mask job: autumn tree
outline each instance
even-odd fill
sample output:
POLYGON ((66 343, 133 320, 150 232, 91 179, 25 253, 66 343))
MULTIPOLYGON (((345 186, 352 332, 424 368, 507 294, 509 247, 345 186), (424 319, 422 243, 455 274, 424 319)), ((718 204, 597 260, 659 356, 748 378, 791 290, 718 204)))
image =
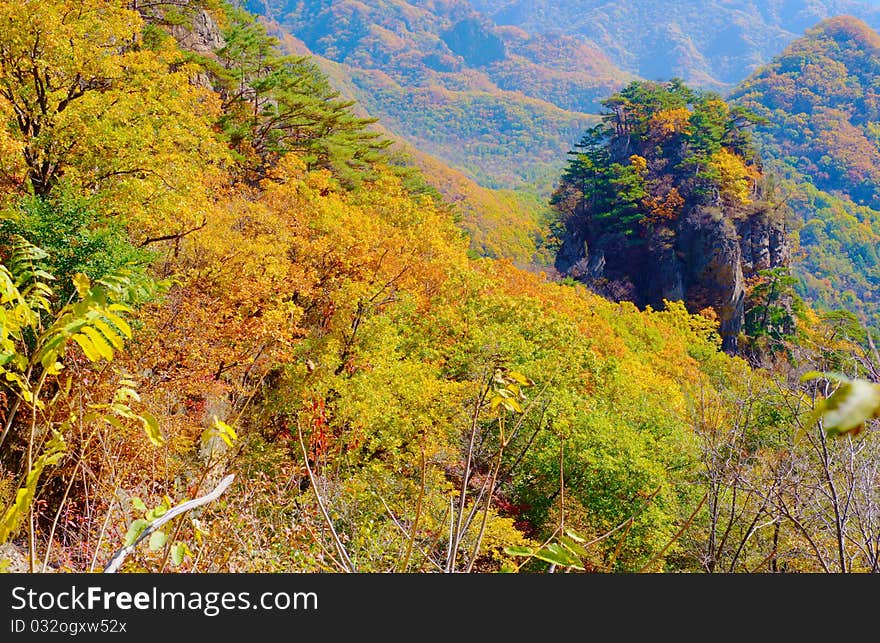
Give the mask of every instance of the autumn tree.
POLYGON ((731 204, 735 206, 749 203, 761 176, 747 131, 755 119, 746 109, 729 107, 718 95, 694 91, 676 79, 666 83, 634 82, 604 102, 603 121, 586 132, 575 148, 553 202, 560 205, 573 194, 579 195, 582 213, 596 230, 621 232, 635 243, 652 229, 673 227, 684 206, 731 204))
POLYGON ((5 2, 0 8, 0 112, 7 117, 4 128, 10 144, 16 144, 20 153, 17 163, 3 163, 6 180, 39 197, 48 197, 63 179, 85 191, 102 193, 109 211, 129 215, 146 212, 146 208, 175 211, 180 218, 195 218, 188 211, 203 209, 208 197, 211 165, 220 162, 224 155, 210 127, 218 105, 210 94, 190 83, 190 71, 175 48, 169 45, 157 52, 141 47, 142 19, 123 2, 98 0, 54 2, 28 2, 5 2))

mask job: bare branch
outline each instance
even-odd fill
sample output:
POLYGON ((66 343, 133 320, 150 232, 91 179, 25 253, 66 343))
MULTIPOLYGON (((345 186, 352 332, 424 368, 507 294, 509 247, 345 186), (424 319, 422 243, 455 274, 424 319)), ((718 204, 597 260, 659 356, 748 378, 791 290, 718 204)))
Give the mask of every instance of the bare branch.
POLYGON ((177 516, 203 505, 210 503, 220 497, 231 484, 235 478, 235 474, 230 474, 221 480, 215 489, 206 495, 188 501, 169 509, 166 513, 149 524, 133 543, 119 549, 113 556, 104 568, 102 573, 116 573, 129 554, 135 549, 138 544, 157 529, 177 516))

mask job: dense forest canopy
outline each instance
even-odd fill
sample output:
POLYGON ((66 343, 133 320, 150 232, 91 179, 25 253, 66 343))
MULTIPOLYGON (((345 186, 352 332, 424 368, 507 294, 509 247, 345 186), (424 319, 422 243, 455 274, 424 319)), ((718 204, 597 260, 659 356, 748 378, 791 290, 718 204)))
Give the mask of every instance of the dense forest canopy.
MULTIPOLYGON (((876 357, 855 319, 803 309, 794 332, 762 348, 760 365, 722 352, 718 320, 671 300, 651 309, 610 301, 571 281, 558 283, 501 259, 473 258, 449 208, 418 174, 394 163, 385 143, 306 58, 285 56, 254 16, 215 0, 133 8, 118 0, 45 0, 0 4, 0 145, 3 151, 0 248, 0 566, 18 571, 318 571, 401 572, 590 571, 878 571, 877 436, 870 418, 880 405, 876 357), (178 515, 170 509, 199 498, 204 504, 178 515)), ((659 100, 669 119, 656 127, 692 150, 684 199, 753 201, 752 160, 735 124, 741 112, 675 83, 631 87, 630 103, 659 100)), ((635 111, 620 127, 626 135, 651 132, 653 113, 635 111)), ((644 220, 624 210, 619 232, 635 240, 644 220)), ((631 160, 600 180, 627 182, 642 165, 631 160)), ((665 156, 644 151, 644 172, 655 172, 665 156)), ((761 293, 768 311, 779 299, 772 279, 761 293)))
POLYGON ((645 236, 639 229, 639 223, 659 225, 670 225, 672 217, 650 211, 642 201, 649 194, 651 181, 674 180, 675 186, 669 188, 666 199, 682 200, 678 207, 690 202, 714 205, 748 203, 754 197, 760 172, 747 131, 753 117, 745 109, 732 108, 718 95, 693 91, 677 79, 667 84, 636 82, 602 102, 605 110, 600 124, 588 130, 576 148, 576 152, 563 177, 564 187, 571 186, 589 200, 590 218, 609 221, 608 225, 632 239, 645 236))
POLYGON ((798 235, 804 254, 795 267, 802 294, 826 307, 843 307, 858 313, 876 329, 880 320, 878 309, 878 287, 880 283, 880 257, 877 253, 880 210, 876 185, 880 174, 880 153, 877 146, 878 111, 877 107, 880 37, 863 22, 846 16, 825 20, 789 46, 768 65, 739 85, 732 94, 733 101, 759 114, 763 119, 756 131, 761 148, 779 179, 779 189, 803 223, 798 235))

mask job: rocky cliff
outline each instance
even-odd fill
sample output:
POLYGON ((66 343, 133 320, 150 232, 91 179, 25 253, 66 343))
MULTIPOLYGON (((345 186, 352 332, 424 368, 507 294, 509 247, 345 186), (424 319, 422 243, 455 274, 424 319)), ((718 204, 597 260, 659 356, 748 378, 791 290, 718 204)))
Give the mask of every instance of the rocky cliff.
POLYGON ((653 236, 636 245, 619 232, 608 233, 587 224, 582 216, 568 219, 562 245, 556 259, 556 268, 561 274, 584 282, 599 294, 616 301, 631 301, 642 307, 663 308, 663 300, 683 300, 692 313, 712 308, 719 319, 724 351, 737 352, 737 338, 743 327, 745 288, 746 281, 762 270, 789 265, 791 251, 785 219, 767 208, 747 212, 698 207, 682 215, 670 235, 653 236))
POLYGON ((203 2, 199 0, 184 0, 177 3, 165 5, 161 3, 137 4, 136 8, 145 20, 150 24, 162 26, 174 37, 182 49, 201 54, 213 55, 216 50, 222 48, 225 44, 221 29, 211 12, 203 6, 203 2))
POLYGON ((562 242, 554 264, 561 275, 582 281, 600 294, 615 301, 628 300, 640 306, 662 307, 664 300, 683 300, 691 312, 715 311, 725 351, 736 353, 738 336, 743 327, 748 283, 760 271, 789 265, 791 251, 787 233, 786 210, 765 193, 760 167, 743 128, 747 121, 717 97, 700 95, 674 82, 669 84, 635 83, 606 102, 612 110, 584 139, 553 199, 563 225, 562 242))

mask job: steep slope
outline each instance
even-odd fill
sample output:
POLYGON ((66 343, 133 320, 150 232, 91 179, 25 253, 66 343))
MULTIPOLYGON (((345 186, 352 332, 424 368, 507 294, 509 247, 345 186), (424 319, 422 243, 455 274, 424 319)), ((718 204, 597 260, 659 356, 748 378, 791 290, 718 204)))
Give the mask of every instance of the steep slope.
POLYGON ((624 2, 605 0, 572 0, 562 3, 549 0, 473 0, 473 5, 499 25, 513 25, 531 32, 543 33, 554 30, 564 34, 581 36, 594 43, 621 68, 650 80, 680 77, 697 86, 721 89, 732 86, 780 51, 782 47, 824 18, 846 13, 861 17, 876 27, 880 26, 880 8, 866 0, 707 0, 676 0, 660 2, 624 2))
MULTIPOLYGON (((471 239, 471 250, 480 255, 494 258, 505 257, 522 267, 542 269, 552 263, 550 220, 549 185, 558 160, 548 156, 550 160, 537 174, 530 175, 543 187, 539 190, 526 188, 512 189, 484 187, 473 176, 482 177, 489 183, 503 185, 520 183, 523 169, 541 162, 531 152, 535 147, 512 154, 509 150, 498 150, 485 161, 474 167, 474 173, 466 173, 424 150, 434 149, 447 158, 460 158, 468 146, 456 144, 455 128, 460 126, 461 118, 431 112, 440 109, 440 104, 425 109, 430 116, 452 119, 444 125, 451 130, 438 141, 431 139, 432 134, 444 130, 438 127, 421 128, 414 134, 407 136, 401 133, 408 131, 407 124, 388 117, 373 125, 373 129, 396 141, 394 148, 399 162, 418 169, 425 181, 442 195, 471 239), (496 179, 487 178, 486 167, 496 172, 496 179), (519 179, 515 174, 518 167, 520 171, 519 179)), ((387 105, 382 99, 360 89, 365 80, 364 73, 315 54, 299 39, 284 30, 277 22, 263 19, 268 29, 278 40, 284 51, 297 56, 309 56, 340 92, 357 103, 351 108, 362 117, 370 117, 364 101, 380 113, 387 113, 407 104, 403 96, 387 105)), ((554 135, 553 149, 562 148, 563 140, 554 135)), ((577 135, 573 128, 565 133, 572 139, 577 135)), ((395 84, 396 92, 402 94, 407 90, 395 84)))
MULTIPOLYGON (((131 545, 121 570, 251 571, 496 571, 517 563, 505 546, 533 547, 556 532, 561 509, 569 532, 593 538, 626 522, 626 539, 599 539, 574 563, 604 570, 662 569, 667 562, 698 569, 700 545, 668 554, 677 527, 703 503, 694 481, 701 474, 689 419, 694 392, 711 387, 718 373, 737 383, 750 368, 719 353, 712 324, 673 305, 665 312, 644 312, 517 270, 506 262, 472 258, 447 209, 407 188, 356 119, 327 90, 315 68, 275 55, 265 34, 242 15, 220 16, 211 24, 228 24, 220 54, 195 57, 181 51, 165 31, 168 13, 140 15, 125 4, 91 0, 75 3, 49 0, 30 7, 0 3, 0 111, 5 117, 3 144, 24 169, 0 194, 10 213, 0 231, 0 398, 4 428, 0 440, 0 546, 9 538, 30 541, 29 559, 82 572, 109 558, 127 539, 131 545), (232 473, 236 479, 220 501, 135 549, 136 539, 158 515, 205 492, 232 473), (76 137, 52 180, 43 180, 35 152, 50 153, 75 125, 76 137), (10 115, 10 105, 36 118, 49 106, 72 120, 46 119, 40 136, 10 115), (170 185, 158 179, 165 168, 190 180, 170 185), (100 159, 126 173, 106 177, 100 159), (346 131, 320 127, 328 122, 349 124, 346 131), (42 105, 27 99, 49 87, 42 105), (127 151, 132 129, 140 145, 127 151)), ((766 558, 765 550, 746 548, 749 562, 766 558)), ((195 4, 191 21, 211 15, 195 4)))
POLYGON ((756 129, 764 156, 774 161, 774 169, 785 179, 782 186, 789 194, 789 203, 804 221, 799 240, 804 251, 796 268, 804 283, 804 294, 828 306, 841 306, 859 312, 877 324, 880 299, 880 152, 880 36, 854 17, 838 17, 823 21, 767 65, 737 87, 731 98, 767 120, 756 129))
MULTIPOLYGON (((387 151, 311 65, 281 56, 251 18, 211 2, 132 8, 128 0, 45 0, 32 3, 0 2, 0 141, 4 154, 0 250, 0 569, 19 569, 94 572, 110 559, 120 572, 436 572, 571 571, 868 572, 877 570, 876 464, 880 448, 875 429, 856 441, 827 439, 822 427, 803 422, 818 384, 803 384, 782 362, 771 375, 718 351, 717 323, 674 302, 661 312, 608 301, 575 284, 553 283, 500 261, 472 258, 448 210, 388 163, 387 151), (180 49, 200 26, 210 27, 202 55, 180 49), (847 495, 843 513, 830 487, 847 495)), ((722 181, 698 176, 680 186, 713 186, 742 200, 749 164, 735 131, 714 151, 718 130, 689 141, 716 162, 722 181)), ((804 368, 854 372, 868 354, 819 324, 803 344, 804 368)), ((838 420, 827 432, 860 430, 880 391, 862 381, 827 404, 838 420)), ((728 116, 717 102, 697 103, 703 108, 655 122, 671 143, 683 141, 676 124, 728 116)), ((661 174, 660 159, 647 154, 611 170, 620 179, 661 174)), ((625 233, 642 222, 626 208, 619 219, 625 233)), ((677 199, 667 199, 649 214, 665 217, 677 199)))
POLYGON ((758 130, 764 134, 763 145, 766 152, 776 158, 784 159, 798 171, 812 178, 818 189, 847 193, 858 203, 876 207, 880 205, 880 82, 880 36, 860 20, 843 16, 824 21, 788 47, 784 52, 736 88, 730 96, 770 122, 758 130))
POLYGON ((547 268, 553 261, 551 223, 555 218, 546 199, 523 190, 488 189, 433 157, 407 144, 399 143, 394 146, 403 153, 406 164, 417 168, 426 182, 440 193, 454 214, 458 224, 466 231, 470 239, 470 249, 478 255, 496 259, 505 258, 524 268, 547 268))
POLYGON ((567 151, 595 112, 599 101, 631 78, 617 68, 594 46, 577 36, 531 34, 517 28, 496 28, 464 0, 437 2, 389 2, 385 0, 292 3, 281 0, 254 0, 248 4, 301 41, 309 52, 341 64, 346 85, 370 113, 380 118, 384 125, 422 150, 465 172, 486 187, 538 186, 547 192, 558 169, 559 152, 567 151))

